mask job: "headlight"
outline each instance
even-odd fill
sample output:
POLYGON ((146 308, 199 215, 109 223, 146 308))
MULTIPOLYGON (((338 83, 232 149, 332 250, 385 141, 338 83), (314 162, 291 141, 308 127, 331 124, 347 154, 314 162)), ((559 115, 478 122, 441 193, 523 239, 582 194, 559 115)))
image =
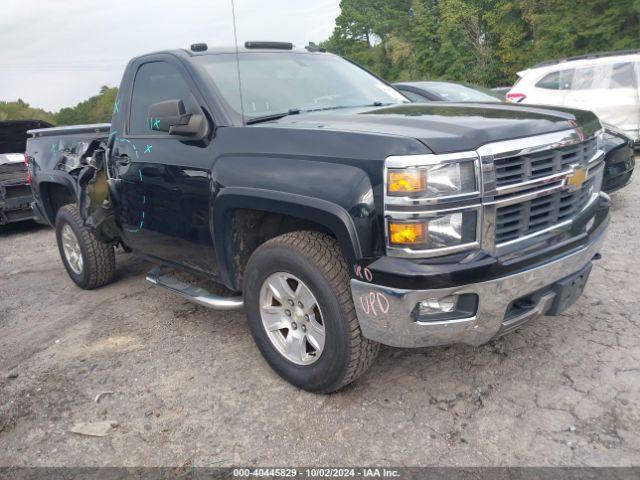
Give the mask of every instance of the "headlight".
POLYGON ((476 151, 462 151, 450 153, 389 156, 385 161, 384 178, 384 208, 387 254, 392 256, 424 258, 440 256, 479 247, 481 211, 480 158, 476 151))
POLYGON ((416 168, 409 169, 389 170, 387 180, 389 193, 393 195, 422 194, 426 192, 426 174, 425 170, 416 168))
POLYGON ((388 225, 388 238, 390 247, 410 248, 414 250, 439 249, 473 243, 476 239, 477 211, 460 212, 438 216, 427 220, 413 221, 399 221, 389 220, 388 225))
POLYGON ((418 197, 427 198, 446 197, 476 192, 476 175, 474 162, 466 161, 437 164, 428 166, 397 169, 392 168, 387 170, 387 194, 391 196, 418 197))

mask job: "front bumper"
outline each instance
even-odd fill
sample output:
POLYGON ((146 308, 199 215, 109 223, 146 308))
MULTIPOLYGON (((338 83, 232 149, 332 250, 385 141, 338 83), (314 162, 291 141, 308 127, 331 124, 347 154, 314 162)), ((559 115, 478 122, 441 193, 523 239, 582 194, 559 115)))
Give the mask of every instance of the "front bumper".
POLYGON ((358 318, 363 335, 372 340, 395 347, 424 347, 459 343, 479 345, 510 331, 529 320, 547 313, 552 306, 556 295, 550 287, 573 274, 588 268, 604 242, 608 223, 608 216, 586 245, 551 262, 517 273, 489 280, 446 288, 427 290, 410 290, 372 284, 355 279, 351 279, 351 287, 358 318), (415 319, 416 306, 423 300, 464 294, 475 294, 478 298, 476 315, 450 320, 424 322, 415 319), (508 315, 507 311, 514 301, 531 294, 535 301, 530 308, 508 315))
POLYGON ((632 153, 632 155, 615 162, 607 162, 605 169, 602 189, 607 193, 612 193, 626 186, 631 182, 635 164, 635 160, 632 153))

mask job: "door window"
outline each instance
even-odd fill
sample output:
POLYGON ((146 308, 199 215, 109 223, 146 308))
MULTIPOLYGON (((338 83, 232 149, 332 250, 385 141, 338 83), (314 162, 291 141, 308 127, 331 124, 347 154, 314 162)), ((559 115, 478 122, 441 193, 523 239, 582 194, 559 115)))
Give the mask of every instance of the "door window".
POLYGON ((572 89, 577 90, 612 89, 635 87, 635 75, 633 63, 626 63, 621 63, 601 65, 576 69, 575 72, 572 89))
POLYGON ((610 88, 632 88, 636 86, 636 81, 633 63, 627 62, 629 63, 622 63, 614 64, 612 68, 612 72, 610 84, 610 88))
POLYGON ((587 90, 601 88, 607 88, 609 77, 609 65, 600 65, 596 66, 576 69, 572 89, 575 90, 587 90))
POLYGON ((178 99, 183 101, 187 112, 193 112, 197 110, 197 103, 190 90, 189 86, 177 67, 169 63, 160 61, 143 64, 138 70, 134 82, 129 123, 129 135, 166 135, 165 132, 156 131, 149 129, 148 115, 150 106, 155 103, 170 100, 178 99))
POLYGON ((548 74, 536 83, 536 87, 545 89, 556 90, 566 90, 571 88, 571 84, 574 73, 574 69, 565 70, 555 71, 548 74))

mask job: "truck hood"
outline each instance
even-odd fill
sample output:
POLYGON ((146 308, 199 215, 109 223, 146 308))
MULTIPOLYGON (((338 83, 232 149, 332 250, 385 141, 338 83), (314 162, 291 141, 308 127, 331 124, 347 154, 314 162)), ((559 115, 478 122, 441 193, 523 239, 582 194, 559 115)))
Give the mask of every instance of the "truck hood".
MULTIPOLYGON (((48 123, 40 120, 7 120, 5 121, 0 121, 0 164, 14 162, 6 156, 16 153, 20 153, 20 161, 24 161, 22 155, 26 148, 27 131, 36 128, 44 128, 52 126, 48 123)), ((16 158, 11 156, 11 159, 16 158)))
POLYGON ((342 109, 291 115, 275 121, 256 125, 273 127, 325 129, 410 137, 418 139, 436 154, 460 151, 474 150, 488 143, 578 128, 587 136, 601 128, 598 118, 590 112, 562 108, 522 105, 473 103, 435 103, 431 104, 403 104, 384 107, 342 109))

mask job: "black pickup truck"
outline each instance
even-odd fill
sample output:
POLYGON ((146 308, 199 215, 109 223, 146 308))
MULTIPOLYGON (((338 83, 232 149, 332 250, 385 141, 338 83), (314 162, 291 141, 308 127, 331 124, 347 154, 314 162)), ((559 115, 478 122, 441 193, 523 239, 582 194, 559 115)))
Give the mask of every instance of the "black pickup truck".
POLYGON ((110 124, 34 130, 26 148, 37 208, 55 229, 63 263, 73 281, 84 290, 101 286, 114 279, 116 245, 157 262, 147 279, 209 307, 221 309, 245 308, 250 329, 262 354, 277 373, 298 387, 317 392, 335 391, 363 374, 374 360, 380 343, 398 347, 419 347, 458 343, 479 345, 515 329, 535 316, 560 314, 580 296, 602 244, 609 220, 609 198, 600 191, 603 173, 603 127, 594 115, 584 111, 501 104, 411 104, 388 84, 345 59, 315 49, 295 50, 290 44, 249 42, 240 51, 195 45, 191 49, 155 53, 134 58, 126 68, 110 124), (202 287, 200 279, 226 287, 222 290, 202 287))

